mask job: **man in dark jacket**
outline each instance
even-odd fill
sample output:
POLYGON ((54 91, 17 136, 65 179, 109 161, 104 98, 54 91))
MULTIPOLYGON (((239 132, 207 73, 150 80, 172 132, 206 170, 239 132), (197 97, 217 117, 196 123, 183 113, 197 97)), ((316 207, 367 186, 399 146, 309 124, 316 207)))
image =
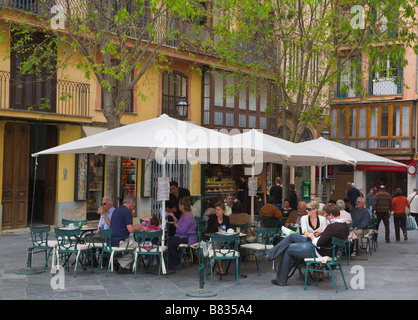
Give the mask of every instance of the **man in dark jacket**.
POLYGON ((332 255, 332 249, 326 249, 332 247, 332 238, 347 239, 349 232, 349 228, 346 222, 340 219, 340 209, 334 204, 327 204, 324 209, 331 220, 331 224, 326 227, 324 231, 316 231, 307 235, 307 237, 294 233, 291 234, 278 243, 275 247, 262 253, 257 253, 256 256, 261 259, 266 259, 270 261, 274 260, 282 254, 282 258, 280 264, 276 277, 271 282, 276 285, 283 286, 287 286, 288 275, 293 258, 303 259, 312 257, 312 246, 314 246, 314 251, 317 257, 330 256, 332 255))
POLYGON ((274 205, 280 209, 282 208, 282 192, 281 179, 280 177, 276 177, 275 181, 275 185, 270 188, 270 196, 274 197, 275 201, 274 200, 274 205))
POLYGON ((382 219, 385 227, 385 239, 388 244, 390 241, 390 233, 389 224, 390 210, 392 210, 392 198, 389 193, 387 193, 384 185, 379 186, 379 192, 375 196, 373 202, 372 208, 372 212, 375 212, 378 219, 378 228, 382 219))
POLYGON ((169 201, 173 204, 178 206, 179 202, 180 199, 187 196, 190 196, 190 192, 188 189, 180 187, 179 186, 177 182, 178 181, 170 181, 170 196, 169 201))

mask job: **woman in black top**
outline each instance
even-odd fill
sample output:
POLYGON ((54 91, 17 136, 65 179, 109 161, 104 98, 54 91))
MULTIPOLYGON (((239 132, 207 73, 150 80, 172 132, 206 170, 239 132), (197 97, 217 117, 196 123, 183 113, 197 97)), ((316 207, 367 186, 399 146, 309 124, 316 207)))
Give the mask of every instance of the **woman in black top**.
POLYGON ((225 215, 225 204, 221 202, 218 202, 215 206, 215 213, 210 216, 208 221, 207 228, 206 232, 203 237, 204 240, 207 241, 209 240, 209 234, 218 232, 218 228, 224 224, 225 224, 226 230, 230 227, 229 218, 229 217, 225 215))
MULTIPOLYGON (((207 241, 210 239, 209 236, 210 233, 214 233, 218 232, 218 228, 224 224, 225 224, 226 230, 230 227, 229 218, 229 217, 225 215, 225 204, 221 202, 218 202, 215 206, 215 214, 212 214, 209 218, 207 226, 207 230, 203 237, 204 240, 207 241)), ((217 272, 222 275, 224 274, 221 263, 219 263, 217 267, 217 272)), ((217 249, 220 247, 215 244, 215 248, 217 249)), ((215 261, 212 262, 215 263, 215 261)))

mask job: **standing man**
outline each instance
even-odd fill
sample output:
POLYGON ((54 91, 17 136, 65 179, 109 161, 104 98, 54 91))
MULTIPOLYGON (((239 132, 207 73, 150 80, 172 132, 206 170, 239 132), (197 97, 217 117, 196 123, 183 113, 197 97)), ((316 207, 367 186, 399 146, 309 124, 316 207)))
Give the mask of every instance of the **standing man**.
POLYGON ((368 233, 368 227, 370 219, 369 211, 365 207, 364 197, 358 197, 356 203, 356 207, 352 209, 351 215, 353 231, 357 237, 356 245, 354 250, 353 255, 359 255, 359 243, 364 235, 368 233))
POLYGON ((290 206, 293 210, 297 210, 298 203, 299 199, 299 195, 294 184, 289 184, 289 192, 290 206))
POLYGON ((392 209, 392 199, 389 193, 387 193, 384 185, 379 186, 379 192, 375 195, 372 207, 372 211, 375 212, 378 219, 378 228, 382 219, 385 227, 385 237, 386 243, 390 243, 390 236, 389 221, 390 213, 389 213, 392 209))
POLYGON ((373 188, 370 188, 369 192, 366 196, 366 201, 365 205, 369 212, 371 218, 373 217, 372 214, 372 206, 374 198, 374 195, 373 188))
POLYGON ((242 212, 247 212, 247 208, 248 188, 248 184, 246 180, 244 175, 240 175, 239 178, 239 186, 237 190, 237 195, 236 199, 240 201, 244 211, 242 212))
POLYGON ((351 187, 347 192, 347 196, 350 200, 350 202, 353 208, 355 208, 356 204, 356 202, 357 198, 361 196, 360 192, 355 186, 355 182, 351 183, 351 187))
POLYGON ((112 200, 110 197, 104 197, 102 200, 102 204, 103 205, 98 208, 98 212, 101 216, 99 221, 98 228, 98 229, 94 232, 99 233, 101 229, 106 230, 110 228, 111 222, 111 218, 115 208, 113 207, 112 200))
POLYGON ((185 188, 179 187, 177 181, 171 181, 170 184, 170 196, 169 201, 173 204, 177 206, 179 205, 179 200, 184 197, 189 196, 190 196, 190 192, 189 190, 185 188))
POLYGON ((270 188, 270 196, 273 196, 275 200, 274 203, 274 205, 280 209, 282 208, 282 194, 281 179, 280 177, 276 177, 274 186, 270 188))
POLYGON ((410 204, 410 208, 411 216, 413 216, 418 224, 418 188, 414 188, 412 193, 408 195, 408 197, 407 198, 410 204))

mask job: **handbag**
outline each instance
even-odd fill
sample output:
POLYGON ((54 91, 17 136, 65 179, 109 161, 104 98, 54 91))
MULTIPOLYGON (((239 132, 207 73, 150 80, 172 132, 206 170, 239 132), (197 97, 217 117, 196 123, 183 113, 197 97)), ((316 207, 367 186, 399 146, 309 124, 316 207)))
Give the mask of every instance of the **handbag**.
MULTIPOLYGON (((404 210, 404 211, 406 215, 410 215, 410 206, 409 208, 407 204, 406 203, 404 210)), ((404 199, 407 201, 407 198, 404 199)))
POLYGON ((410 215, 408 217, 407 215, 406 228, 408 230, 416 230, 417 228, 417 226, 415 218, 410 215))

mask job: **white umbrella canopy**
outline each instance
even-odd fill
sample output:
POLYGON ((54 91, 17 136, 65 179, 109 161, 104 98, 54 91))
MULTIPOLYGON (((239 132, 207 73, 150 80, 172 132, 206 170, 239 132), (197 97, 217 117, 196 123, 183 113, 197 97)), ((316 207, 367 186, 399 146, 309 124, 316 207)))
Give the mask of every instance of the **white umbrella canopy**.
POLYGON ((332 155, 337 154, 342 157, 346 159, 353 165, 377 165, 399 167, 407 167, 407 165, 401 163, 396 161, 392 160, 352 147, 333 141, 325 139, 321 137, 317 139, 304 142, 298 143, 298 145, 304 148, 311 150, 316 150, 320 152, 325 153, 332 155))
MULTIPOLYGON (((345 158, 336 153, 332 155, 322 153, 316 150, 312 150, 298 146, 298 144, 263 133, 255 129, 233 136, 235 145, 241 144, 243 149, 241 152, 243 162, 255 165, 250 169, 246 169, 245 174, 254 176, 260 174, 264 163, 277 163, 290 166, 322 166, 328 164, 350 164, 345 158)), ((251 196, 251 218, 254 222, 254 196, 251 196)))
POLYGON ((186 121, 182 121, 175 119, 164 114, 156 118, 128 125, 100 133, 80 139, 55 147, 32 154, 32 156, 55 154, 89 153, 122 156, 134 158, 145 159, 169 160, 173 159, 216 163, 229 164, 230 160, 229 145, 230 147, 230 136, 217 131, 205 128, 186 121))
POLYGON ((292 166, 321 166, 329 164, 350 164, 349 159, 338 153, 331 154, 322 152, 319 150, 313 150, 302 147, 298 144, 263 133, 255 129, 253 129, 243 133, 233 136, 235 138, 240 142, 241 141, 244 152, 242 152, 242 156, 243 162, 250 163, 277 163, 292 166))
MULTIPOLYGON (((196 125, 190 122, 177 120, 164 114, 156 118, 128 125, 103 132, 32 154, 34 156, 53 154, 63 154, 90 153, 129 157, 143 159, 155 159, 165 166, 166 160, 176 159, 181 160, 187 160, 192 163, 196 161, 204 162, 230 164, 230 136, 219 132, 196 125)), ((166 223, 165 219, 161 216, 164 231, 166 223)), ((165 200, 162 205, 165 212, 165 200)), ((165 177, 165 168, 162 173, 165 177)))

